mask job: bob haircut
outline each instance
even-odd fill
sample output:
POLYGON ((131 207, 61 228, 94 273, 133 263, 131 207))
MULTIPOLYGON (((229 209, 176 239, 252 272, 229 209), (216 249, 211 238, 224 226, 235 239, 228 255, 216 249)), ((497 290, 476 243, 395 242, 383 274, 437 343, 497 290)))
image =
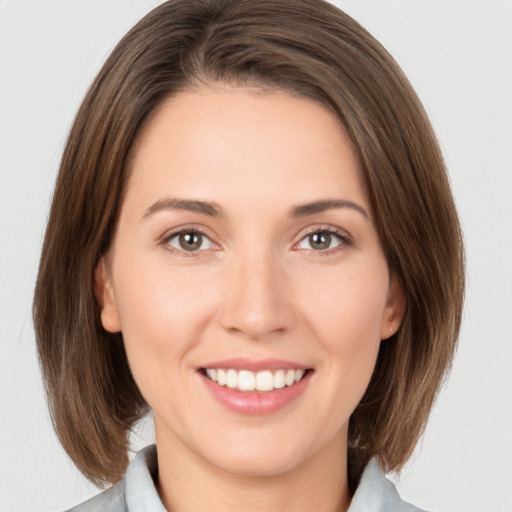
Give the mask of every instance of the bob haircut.
POLYGON ((381 343, 376 367, 366 393, 349 420, 349 477, 353 487, 369 459, 375 455, 386 470, 398 471, 408 459, 423 430, 440 385, 452 361, 460 326, 464 287, 464 262, 461 232, 442 155, 424 109, 405 76, 385 49, 353 19, 324 0, 170 0, 151 11, 117 45, 94 81, 79 110, 65 146, 46 231, 34 299, 34 320, 40 361, 53 422, 63 447, 84 475, 98 485, 120 480, 128 464, 129 430, 148 410, 128 367, 121 333, 113 334, 104 331, 94 290, 94 274, 100 257, 110 248, 129 175, 130 153, 141 130, 164 101, 180 91, 217 83, 285 91, 317 102, 334 113, 345 127, 356 150, 381 243, 390 269, 402 284, 408 306, 398 333, 381 343))

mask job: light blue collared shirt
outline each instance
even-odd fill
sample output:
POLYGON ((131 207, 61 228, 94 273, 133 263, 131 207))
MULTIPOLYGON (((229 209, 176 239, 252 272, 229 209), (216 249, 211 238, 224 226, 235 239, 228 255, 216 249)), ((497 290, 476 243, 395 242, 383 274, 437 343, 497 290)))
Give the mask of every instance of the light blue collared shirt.
MULTIPOLYGON (((141 450, 127 468, 126 476, 112 487, 87 501, 69 510, 68 512, 167 512, 160 499, 154 483, 154 478, 157 473, 157 454, 155 444, 141 450)), ((350 505, 348 512, 425 512, 402 500, 394 486, 385 476, 377 461, 372 459, 364 470, 361 480, 350 505)))

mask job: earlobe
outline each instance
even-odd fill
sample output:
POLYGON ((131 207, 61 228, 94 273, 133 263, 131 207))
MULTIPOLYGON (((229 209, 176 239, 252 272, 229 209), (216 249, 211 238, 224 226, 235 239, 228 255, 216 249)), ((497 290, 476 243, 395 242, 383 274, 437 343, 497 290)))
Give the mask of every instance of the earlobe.
POLYGON ((104 257, 102 257, 99 262, 95 270, 94 279, 94 291, 101 310, 101 321, 105 330, 114 333, 121 331, 121 323, 116 302, 110 274, 104 257))
POLYGON ((406 299, 402 284, 400 282, 396 277, 392 276, 390 280, 388 299, 386 306, 384 310, 381 322, 381 341, 389 338, 397 332, 403 320, 406 309, 406 299))

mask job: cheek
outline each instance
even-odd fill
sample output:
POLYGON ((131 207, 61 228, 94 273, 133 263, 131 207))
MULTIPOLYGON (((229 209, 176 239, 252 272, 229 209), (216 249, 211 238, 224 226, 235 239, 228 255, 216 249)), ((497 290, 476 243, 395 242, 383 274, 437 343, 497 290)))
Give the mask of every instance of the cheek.
POLYGON ((372 375, 380 345, 381 324, 387 301, 389 284, 388 268, 385 264, 363 265, 351 268, 349 272, 333 272, 329 275, 315 276, 315 282, 303 282, 304 290, 300 293, 303 302, 301 308, 319 344, 319 353, 324 354, 329 371, 327 376, 330 384, 325 387, 337 394, 341 388, 344 392, 339 394, 340 400, 346 400, 341 406, 346 408, 346 412, 351 413, 364 393, 372 375))
POLYGON ((116 288, 116 299, 119 309, 123 331, 135 329, 141 334, 153 332, 159 338, 169 339, 167 333, 178 332, 183 332, 183 325, 194 326, 192 319, 198 317, 204 303, 208 303, 207 289, 202 283, 209 281, 207 276, 203 276, 197 271, 193 272, 185 266, 176 268, 172 268, 160 254, 156 258, 141 257, 130 262, 125 261, 123 265, 119 265, 115 276, 116 288))
POLYGON ((187 371, 186 363, 186 355, 200 340, 203 326, 207 323, 213 309, 211 305, 212 301, 208 294, 208 290, 201 286, 202 279, 195 273, 188 271, 175 271, 171 273, 168 266, 160 263, 150 264, 133 262, 133 265, 118 267, 116 294, 124 341, 130 366, 137 382, 142 391, 149 386, 157 387, 159 379, 168 380, 171 374, 178 377, 181 372, 187 371))
POLYGON ((363 263, 341 270, 334 268, 330 272, 316 273, 313 279, 306 278, 301 280, 301 286, 297 293, 298 299, 301 303, 301 308, 313 328, 321 334, 321 339, 330 340, 337 344, 337 340, 351 340, 358 346, 363 345, 367 342, 380 341, 380 332, 382 319, 386 307, 389 290, 389 277, 386 264, 379 262, 372 265, 363 263))

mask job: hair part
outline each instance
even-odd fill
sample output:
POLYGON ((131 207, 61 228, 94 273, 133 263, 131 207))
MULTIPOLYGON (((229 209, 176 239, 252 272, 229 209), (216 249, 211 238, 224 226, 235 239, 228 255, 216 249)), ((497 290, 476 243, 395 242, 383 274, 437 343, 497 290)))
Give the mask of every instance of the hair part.
POLYGON ((101 326, 99 305, 94 294, 94 273, 100 257, 110 248, 129 174, 129 160, 139 133, 164 100, 180 91, 215 83, 283 90, 318 102, 335 113, 348 132, 358 154, 378 233, 390 267, 403 286, 408 308, 398 333, 382 342, 377 364, 368 388, 349 425, 349 474, 353 489, 369 458, 376 456, 385 469, 398 471, 409 458, 422 432, 441 383, 452 362, 460 325, 464 288, 464 262, 462 236, 441 152, 423 107, 397 64, 375 39, 347 14, 321 0, 170 0, 150 12, 117 45, 90 88, 75 118, 62 158, 43 247, 34 300, 34 320, 40 360, 53 422, 61 443, 82 473, 97 485, 120 480, 128 463, 128 432, 149 409, 130 373, 121 335, 108 333, 101 326))

